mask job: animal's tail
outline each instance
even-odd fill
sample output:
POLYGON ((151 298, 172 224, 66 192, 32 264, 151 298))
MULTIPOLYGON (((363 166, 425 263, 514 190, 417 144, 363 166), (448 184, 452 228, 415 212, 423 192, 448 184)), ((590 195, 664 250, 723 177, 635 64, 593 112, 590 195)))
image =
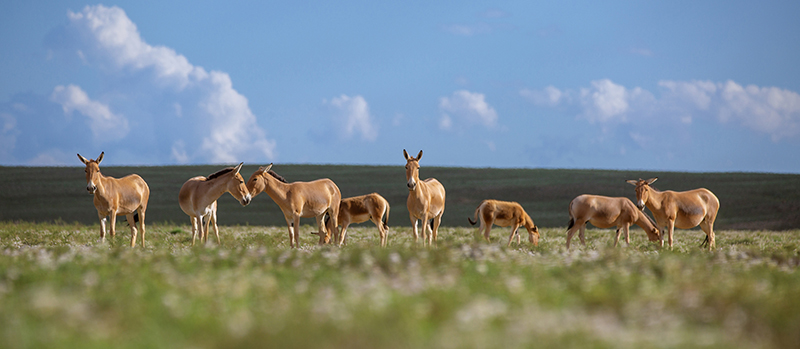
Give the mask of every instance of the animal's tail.
POLYGON ((709 242, 709 237, 710 236, 706 235, 705 239, 702 241, 699 247, 704 248, 702 247, 708 246, 709 242))
POLYGON ((390 210, 390 207, 387 202, 387 205, 385 209, 385 214, 383 220, 383 225, 384 229, 388 229, 388 222, 390 210))
POLYGON ((573 201, 570 202, 569 206, 569 210, 570 220, 568 224, 568 231, 574 226, 575 222, 574 217, 572 217, 572 209, 573 201))
POLYGON ((468 218, 469 223, 474 226, 476 223, 477 225, 478 220, 477 215, 478 217, 478 211, 480 210, 480 206, 479 204, 478 209, 477 207, 473 216, 474 220, 469 217, 468 218))

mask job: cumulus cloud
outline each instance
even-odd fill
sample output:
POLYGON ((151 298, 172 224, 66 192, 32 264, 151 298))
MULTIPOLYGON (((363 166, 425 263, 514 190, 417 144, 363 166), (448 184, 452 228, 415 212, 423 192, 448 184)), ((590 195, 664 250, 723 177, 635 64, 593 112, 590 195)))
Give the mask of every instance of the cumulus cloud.
POLYGON ((95 140, 99 142, 106 142, 123 139, 129 132, 129 125, 128 121, 124 116, 113 113, 107 105, 90 99, 85 91, 79 87, 74 85, 67 86, 56 86, 50 98, 50 100, 61 105, 65 114, 70 115, 75 111, 77 111, 86 117, 88 125, 91 130, 95 140))
POLYGON ((694 118, 703 117, 714 119, 721 123, 735 123, 754 131, 768 135, 773 141, 800 136, 800 93, 775 87, 743 86, 733 81, 720 82, 704 81, 675 81, 667 80, 659 81, 657 85, 661 88, 659 97, 648 91, 638 87, 630 88, 616 84, 609 79, 591 81, 590 87, 581 88, 577 91, 569 89, 561 90, 552 86, 539 90, 522 89, 519 94, 538 106, 555 107, 565 105, 576 105, 580 110, 578 116, 594 123, 604 124, 625 123, 647 119, 671 120, 680 124, 691 124, 694 118))
MULTIPOLYGON (((46 43, 51 50, 71 53, 91 69, 96 69, 104 81, 103 88, 88 92, 73 84, 55 87, 48 101, 61 106, 62 118, 53 120, 60 127, 75 128, 75 122, 88 123, 94 142, 93 147, 103 146, 106 152, 128 153, 142 163, 235 163, 241 161, 266 161, 276 156, 276 142, 267 137, 250 108, 247 98, 234 89, 230 76, 222 71, 207 71, 202 67, 193 65, 187 58, 168 47, 148 44, 141 36, 137 27, 120 7, 86 6, 81 12, 68 12, 68 25, 54 29, 46 43), (112 147, 111 140, 124 140, 125 146, 112 147), (73 117, 76 112, 86 118, 82 119, 73 117)), ((57 140, 52 140, 47 146, 43 141, 33 145, 40 147, 42 154, 52 148, 57 140)), ((87 145, 74 139, 62 140, 72 147, 87 145)), ((39 111, 39 118, 52 120, 52 116, 39 111)), ((43 156, 36 161, 46 161, 49 157, 43 156)))
POLYGON ((488 127, 494 127, 497 123, 498 115, 494 108, 489 105, 485 100, 485 95, 464 90, 460 90, 454 92, 451 96, 440 98, 439 108, 442 113, 439 126, 443 129, 452 129, 454 118, 459 121, 469 124, 479 124, 488 127))
POLYGON ((369 111, 369 107, 365 99, 359 95, 352 97, 343 94, 328 101, 322 101, 331 106, 335 112, 333 118, 334 123, 343 139, 348 139, 357 133, 364 140, 372 141, 376 140, 378 133, 377 128, 369 111))

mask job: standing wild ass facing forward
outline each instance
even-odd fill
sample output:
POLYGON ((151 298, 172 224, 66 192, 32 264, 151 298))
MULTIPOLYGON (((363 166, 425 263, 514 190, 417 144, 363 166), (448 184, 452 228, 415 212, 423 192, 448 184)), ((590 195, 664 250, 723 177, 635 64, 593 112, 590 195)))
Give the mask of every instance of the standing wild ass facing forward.
POLYGON ((477 233, 484 232, 484 238, 489 242, 489 234, 493 224, 503 227, 511 226, 511 232, 507 246, 510 246, 516 234, 518 246, 520 243, 520 236, 518 233, 518 229, 521 225, 527 229, 529 236, 529 242, 535 246, 538 246, 538 241, 540 236, 538 230, 533 221, 519 203, 494 200, 483 200, 474 213, 475 221, 468 217, 469 224, 474 225, 480 220, 480 227, 477 233))
POLYGON ((620 229, 624 230, 626 243, 630 245, 629 227, 633 224, 639 225, 647 234, 650 241, 658 241, 660 236, 659 230, 649 216, 637 208, 629 199, 622 197, 610 197, 584 194, 577 197, 570 202, 569 209, 570 220, 567 233, 566 246, 569 249, 571 239, 575 232, 580 229, 579 235, 581 244, 585 246, 585 224, 590 223, 596 227, 604 229, 617 226, 614 248, 618 244, 621 233, 620 229))
POLYGON ((192 226, 192 245, 194 245, 198 234, 202 242, 207 242, 209 225, 213 222, 216 237, 219 245, 220 241, 216 220, 217 206, 217 199, 227 191, 244 206, 248 205, 251 200, 251 196, 240 173, 243 163, 241 163, 235 167, 224 168, 206 177, 202 176, 193 177, 185 182, 179 192, 179 203, 182 210, 190 217, 192 226))
POLYGON ((104 151, 96 160, 87 159, 78 154, 80 161, 84 163, 87 183, 87 191, 94 196, 94 202, 100 221, 100 239, 105 242, 106 217, 110 216, 110 230, 111 238, 115 237, 116 215, 125 215, 131 229, 131 247, 135 247, 137 231, 134 223, 138 217, 141 233, 142 247, 145 247, 145 215, 150 193, 147 183, 138 175, 132 174, 119 179, 102 175, 98 167, 104 156, 104 151))
MULTIPOLYGON (((626 181, 636 187, 637 205, 642 211, 645 206, 652 212, 659 228, 667 228, 669 248, 673 248, 673 234, 674 228, 689 229, 699 225, 705 233, 709 251, 715 247, 715 238, 713 227, 720 205, 718 198, 708 189, 703 188, 680 192, 670 191, 659 191, 649 186, 659 178, 657 177, 646 180, 641 179, 626 181)), ((663 232, 660 243, 663 247, 663 232)))
POLYGON ((368 220, 372 221, 379 229, 381 247, 385 247, 387 238, 388 226, 388 222, 390 206, 387 200, 377 193, 370 194, 347 198, 341 200, 338 216, 338 224, 342 226, 340 234, 339 246, 343 245, 345 241, 348 226, 353 223, 362 223, 368 220))
POLYGON ((290 237, 290 247, 299 248, 299 218, 316 217, 319 239, 319 244, 325 244, 330 242, 332 237, 338 239, 337 219, 341 200, 341 194, 339 189, 331 179, 320 179, 309 182, 297 182, 289 183, 275 172, 270 170, 273 164, 261 168, 253 173, 247 183, 247 187, 254 197, 262 192, 266 192, 280 208, 286 220, 290 237), (325 230, 324 218, 326 214, 330 217, 325 230))
POLYGON ((404 148, 403 153, 407 163, 405 167, 406 171, 407 185, 409 191, 409 195, 407 201, 407 206, 413 227, 415 242, 418 240, 418 220, 422 220, 422 228, 423 244, 425 243, 429 220, 433 218, 433 224, 428 242, 429 245, 433 244, 436 240, 441 220, 445 207, 445 189, 441 183, 434 178, 430 178, 420 181, 419 176, 419 161, 423 153, 421 149, 416 158, 410 157, 404 148))

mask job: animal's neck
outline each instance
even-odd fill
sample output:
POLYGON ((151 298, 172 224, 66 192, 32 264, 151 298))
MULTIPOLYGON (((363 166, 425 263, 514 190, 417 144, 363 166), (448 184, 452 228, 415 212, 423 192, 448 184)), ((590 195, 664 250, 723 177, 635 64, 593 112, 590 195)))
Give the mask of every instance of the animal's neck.
POLYGON ((108 185, 108 182, 114 178, 108 177, 107 177, 98 172, 97 175, 97 180, 94 184, 97 189, 96 190, 94 194, 99 197, 104 197, 106 193, 106 189, 108 185))
POLYGON ((224 179, 224 177, 218 177, 213 179, 205 181, 209 187, 207 191, 208 195, 214 198, 214 201, 227 191, 227 180, 224 179))
POLYGON ((654 189, 651 189, 649 193, 648 200, 645 204, 651 211, 658 210, 661 208, 661 204, 663 195, 663 193, 654 189))
POLYGON ((267 173, 263 175, 265 179, 266 183, 264 191, 269 196, 275 201, 286 201, 287 191, 288 184, 280 181, 272 177, 270 174, 267 173))

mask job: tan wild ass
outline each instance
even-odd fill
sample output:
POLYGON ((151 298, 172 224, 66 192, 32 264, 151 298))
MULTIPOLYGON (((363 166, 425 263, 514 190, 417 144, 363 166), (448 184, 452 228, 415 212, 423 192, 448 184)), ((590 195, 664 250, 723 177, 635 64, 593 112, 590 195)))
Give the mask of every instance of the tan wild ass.
POLYGON ((147 183, 137 174, 132 174, 118 179, 100 174, 99 165, 105 155, 102 151, 100 155, 96 160, 87 159, 78 154, 79 159, 86 165, 85 169, 88 192, 94 195, 94 205, 97 210, 100 223, 100 239, 105 242, 106 217, 110 216, 110 237, 115 238, 116 215, 125 215, 131 230, 131 247, 135 247, 137 232, 135 222, 138 217, 141 233, 142 247, 145 247, 145 215, 150 193, 147 183))
POLYGON ((428 244, 432 245, 437 239, 438 230, 445 207, 445 189, 441 183, 434 178, 430 178, 420 181, 419 176, 419 161, 423 153, 421 149, 416 158, 410 157, 404 148, 403 153, 407 163, 405 167, 406 171, 407 185, 409 192, 407 202, 407 206, 413 227, 415 242, 418 240, 418 220, 422 220, 422 229, 423 245, 428 236, 426 233, 429 220, 433 218, 433 225, 431 228, 431 233, 428 239, 428 244))
POLYGON ((339 245, 342 246, 345 241, 348 226, 353 223, 362 223, 371 220, 379 229, 381 247, 386 247, 390 206, 387 200, 377 193, 370 194, 342 199, 340 204, 338 216, 338 224, 342 226, 340 233, 339 245))
POLYGON ((590 223, 596 227, 604 229, 617 226, 614 248, 618 244, 622 229, 625 234, 625 242, 630 245, 629 227, 634 224, 640 226, 648 236, 650 241, 658 241, 660 236, 659 230, 649 216, 637 208, 629 199, 622 197, 610 197, 585 194, 577 197, 570 202, 569 209, 570 220, 567 233, 566 244, 568 250, 570 246, 570 241, 575 232, 580 229, 579 235, 581 244, 585 246, 585 224, 590 223))
POLYGON ((480 220, 479 235, 482 230, 484 237, 489 243, 489 234, 493 224, 503 227, 511 226, 511 232, 507 246, 511 246, 514 237, 516 234, 518 246, 520 243, 520 236, 517 229, 521 226, 526 228, 529 234, 529 242, 535 246, 538 246, 539 236, 538 228, 519 203, 494 200, 484 200, 477 208, 473 217, 477 220, 474 221, 468 217, 469 224, 474 225, 480 220))
POLYGON ((179 203, 182 210, 190 217, 192 226, 192 246, 199 234, 201 242, 207 242, 209 226, 212 222, 219 245, 220 243, 217 224, 217 199, 227 192, 239 201, 242 206, 248 205, 252 198, 240 173, 243 163, 241 163, 235 167, 224 168, 206 177, 202 176, 193 177, 184 183, 179 192, 179 203))
POLYGON ((254 197, 265 191, 279 207, 283 213, 287 223, 290 239, 290 247, 299 249, 299 218, 305 218, 316 217, 319 238, 319 244, 325 244, 330 242, 332 237, 338 239, 337 221, 341 199, 341 194, 339 189, 331 179, 320 179, 309 182, 297 182, 289 183, 275 172, 270 170, 273 164, 261 167, 249 177, 247 187, 254 197), (323 221, 326 214, 330 217, 327 223, 327 230, 323 221))
MULTIPOLYGON (((637 205, 642 211, 646 206, 652 213, 659 228, 667 230, 669 247, 673 248, 673 234, 674 228, 689 229, 699 225, 703 232, 705 232, 709 251, 715 247, 715 236, 713 227, 720 205, 718 198, 708 189, 703 188, 680 192, 670 191, 659 191, 649 186, 659 178, 657 177, 646 180, 626 180, 636 187, 637 205)), ((660 243, 663 247, 663 232, 660 243)))

